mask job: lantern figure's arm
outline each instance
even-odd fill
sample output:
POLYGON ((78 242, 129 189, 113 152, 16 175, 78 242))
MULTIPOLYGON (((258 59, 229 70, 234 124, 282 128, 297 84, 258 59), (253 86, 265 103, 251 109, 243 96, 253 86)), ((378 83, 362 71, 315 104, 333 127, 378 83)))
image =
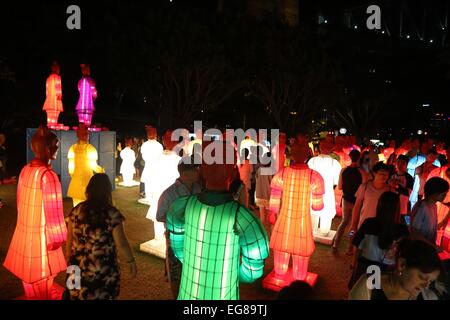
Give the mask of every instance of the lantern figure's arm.
POLYGON ((90 147, 88 151, 89 166, 93 172, 94 171, 96 173, 105 173, 104 169, 100 166, 97 164, 98 156, 97 152, 94 147, 90 147))
POLYGON ((45 223, 47 244, 48 250, 54 250, 60 247, 65 240, 66 242, 67 232, 66 225, 64 219, 63 205, 62 198, 61 186, 57 176, 53 171, 47 170, 43 175, 41 182, 43 206, 45 217, 45 223))
POLYGON ((190 196, 186 196, 178 199, 172 204, 167 213, 166 220, 166 229, 169 235, 170 240, 170 244, 173 250, 176 257, 183 263, 184 234, 185 230, 184 228, 185 220, 185 211, 189 197, 190 196))
POLYGON ((75 156, 74 153, 73 148, 72 146, 69 150, 68 155, 68 166, 69 174, 72 178, 73 172, 74 174, 75 164, 75 159, 74 161, 75 156))
POLYGON ((283 169, 282 171, 274 176, 271 182, 271 192, 269 204, 269 217, 268 217, 271 224, 274 224, 276 220, 277 214, 279 213, 281 205, 281 201, 283 182, 282 177, 283 169))
POLYGON ((313 170, 312 172, 311 181, 311 188, 312 194, 311 199, 312 203, 311 204, 311 208, 316 211, 319 211, 323 209, 324 205, 323 199, 323 195, 325 192, 324 181, 321 175, 317 172, 313 170))
POLYGON ((96 100, 97 96, 97 93, 95 81, 91 79, 90 84, 90 86, 92 94, 93 99, 96 100))
POLYGON ((55 91, 57 99, 60 100, 62 99, 62 90, 61 79, 62 78, 58 77, 55 82, 55 91))
POLYGON ((242 256, 242 260, 240 268, 240 281, 246 283, 252 283, 263 275, 264 267, 264 261, 269 255, 269 243, 267 234, 259 219, 258 219, 247 209, 241 206, 238 213, 235 228, 236 226, 236 231, 240 238, 240 244, 242 256))

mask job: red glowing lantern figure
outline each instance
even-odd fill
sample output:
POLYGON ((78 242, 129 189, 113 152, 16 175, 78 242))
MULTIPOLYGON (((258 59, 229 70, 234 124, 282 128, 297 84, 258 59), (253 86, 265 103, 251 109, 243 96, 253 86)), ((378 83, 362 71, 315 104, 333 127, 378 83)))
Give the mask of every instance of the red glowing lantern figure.
POLYGON ((313 286, 318 276, 307 272, 309 259, 315 249, 310 210, 322 210, 324 206, 323 197, 324 191, 324 181, 319 173, 308 168, 305 162, 310 151, 306 144, 294 144, 291 148, 291 156, 295 164, 282 170, 274 176, 271 185, 271 193, 269 213, 269 221, 275 225, 270 240, 270 246, 274 251, 274 270, 263 282, 263 286, 270 289, 277 290, 295 280, 305 280, 313 286), (293 265, 292 272, 289 268, 290 255, 292 257, 293 265))
POLYGON ((95 82, 90 76, 90 69, 89 65, 81 64, 82 74, 83 76, 78 83, 79 96, 79 100, 76 107, 77 114, 79 119, 79 123, 83 123, 87 126, 90 126, 92 121, 92 116, 95 109, 94 105, 94 101, 97 97, 97 92, 95 82))
POLYGON ((64 218, 61 189, 60 183, 56 174, 50 167, 50 160, 55 159, 58 146, 58 141, 55 135, 42 126, 32 138, 32 147, 36 157, 27 165, 21 171, 18 183, 17 196, 17 204, 18 214, 16 228, 4 264, 5 268, 22 280, 26 299, 58 299, 58 293, 53 286, 53 279, 60 272, 66 270, 66 264, 61 245, 66 241, 67 231, 64 218))

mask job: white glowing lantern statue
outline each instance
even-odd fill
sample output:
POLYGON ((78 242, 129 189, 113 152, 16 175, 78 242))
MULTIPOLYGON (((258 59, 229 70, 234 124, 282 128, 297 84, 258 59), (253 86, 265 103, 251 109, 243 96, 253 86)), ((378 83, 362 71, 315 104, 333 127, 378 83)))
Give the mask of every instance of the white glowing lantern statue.
POLYGON ((139 182, 132 180, 136 170, 134 165, 136 158, 135 152, 131 149, 132 141, 126 141, 126 147, 120 152, 120 156, 122 160, 122 163, 120 168, 120 172, 122 175, 123 181, 119 185, 126 187, 131 187, 139 185, 139 182))
POLYGON ((153 194, 147 214, 146 218, 153 221, 154 231, 154 239, 141 244, 139 250, 162 258, 166 258, 166 249, 165 228, 164 223, 158 222, 156 219, 159 199, 162 193, 174 183, 179 176, 178 168, 178 164, 181 159, 181 157, 177 155, 175 151, 171 151, 176 144, 171 143, 170 137, 172 132, 168 130, 163 138, 166 148, 154 164, 156 182, 153 186, 153 194))
POLYGON ((316 211, 311 209, 314 239, 318 242, 330 245, 334 237, 335 233, 331 228, 332 219, 335 217, 336 213, 334 186, 338 184, 340 172, 342 168, 339 162, 327 154, 319 154, 321 155, 311 158, 308 162, 309 168, 318 172, 323 177, 325 193, 323 197, 324 206, 322 210, 316 211))
POLYGON ((148 140, 142 144, 141 149, 142 158, 145 162, 144 168, 141 176, 141 180, 145 185, 145 198, 137 201, 144 204, 150 205, 157 189, 159 174, 156 164, 163 152, 163 147, 156 139, 157 137, 156 128, 148 126, 146 128, 148 140))

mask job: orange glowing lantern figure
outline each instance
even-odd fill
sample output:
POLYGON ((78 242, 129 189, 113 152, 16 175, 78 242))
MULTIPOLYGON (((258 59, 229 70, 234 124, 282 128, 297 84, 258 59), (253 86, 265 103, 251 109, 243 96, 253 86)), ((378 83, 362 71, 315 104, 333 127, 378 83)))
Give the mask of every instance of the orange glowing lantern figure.
POLYGON ((145 185, 145 193, 146 197, 143 199, 141 199, 138 201, 144 204, 150 205, 157 191, 158 187, 158 177, 160 173, 158 171, 155 164, 157 163, 159 158, 163 152, 163 146, 157 140, 157 132, 155 127, 149 126, 145 126, 148 140, 142 144, 141 149, 142 159, 146 162, 141 176, 141 180, 145 185))
POLYGON ((140 245, 140 250, 159 257, 164 258, 166 257, 166 247, 165 228, 164 223, 156 221, 159 199, 162 193, 168 188, 179 178, 178 165, 181 159, 174 150, 178 141, 172 141, 172 135, 173 131, 168 130, 162 138, 165 149, 156 161, 152 165, 155 169, 154 182, 152 183, 153 187, 153 195, 151 199, 150 207, 147 212, 146 218, 153 221, 154 237, 155 238, 140 245))
POLYGON ((76 107, 77 114, 79 119, 79 123, 83 123, 89 127, 92 121, 92 117, 95 110, 94 101, 97 97, 97 91, 95 81, 90 76, 90 66, 87 64, 80 64, 82 76, 78 83, 79 96, 79 100, 76 107))
POLYGON ((291 157, 295 164, 283 169, 274 176, 271 185, 271 192, 269 212, 269 221, 274 227, 270 240, 270 246, 274 251, 274 270, 263 282, 263 286, 270 289, 277 290, 295 280, 305 280, 313 286, 318 276, 307 272, 309 259, 315 249, 310 210, 320 210, 324 208, 323 196, 325 192, 323 179, 318 172, 310 169, 305 163, 310 153, 309 147, 305 144, 295 143, 291 148, 291 157), (289 267, 289 262, 292 255, 293 266, 292 271, 289 267))
POLYGON ((88 143, 89 133, 87 126, 83 124, 80 124, 77 131, 78 142, 70 147, 68 154, 68 169, 71 179, 68 189, 67 195, 72 198, 74 207, 86 199, 85 190, 90 180, 94 173, 105 173, 104 169, 97 164, 98 154, 94 146, 88 143))
POLYGON ((62 291, 58 292, 53 284, 53 280, 59 272, 64 271, 67 267, 61 245, 66 241, 67 231, 64 219, 61 186, 57 176, 50 166, 50 161, 56 159, 58 147, 58 138, 45 127, 40 127, 32 138, 32 149, 36 157, 27 165, 21 171, 18 183, 17 196, 17 204, 18 214, 16 228, 4 264, 5 268, 22 280, 26 299, 36 299, 40 300, 59 299, 62 291))
MULTIPOLYGON (((439 177, 445 180, 450 184, 450 164, 437 168, 433 169, 429 174, 427 178, 427 181, 433 177, 439 177)), ((444 248, 450 252, 450 222, 444 230, 438 230, 437 243, 438 247, 442 241, 444 244, 444 248)), ((442 222, 450 208, 443 203, 450 203, 450 192, 448 192, 443 202, 437 202, 438 223, 442 222)))
POLYGON ((60 72, 60 67, 57 62, 53 62, 51 69, 52 72, 46 81, 46 99, 44 103, 43 109, 47 115, 47 126, 50 128, 58 127, 58 120, 59 114, 63 111, 62 96, 62 90, 60 72))
POLYGON ((395 151, 395 140, 391 140, 389 143, 389 147, 388 147, 383 150, 383 155, 385 160, 387 161, 390 157, 395 151))

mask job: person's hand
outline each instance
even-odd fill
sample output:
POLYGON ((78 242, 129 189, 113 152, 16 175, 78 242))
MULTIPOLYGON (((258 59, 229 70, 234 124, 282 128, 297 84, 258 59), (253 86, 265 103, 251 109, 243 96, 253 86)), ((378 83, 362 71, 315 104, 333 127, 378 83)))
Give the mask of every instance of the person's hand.
POLYGON ((277 219, 277 215, 273 212, 270 212, 268 216, 268 217, 270 224, 274 225, 277 219))

